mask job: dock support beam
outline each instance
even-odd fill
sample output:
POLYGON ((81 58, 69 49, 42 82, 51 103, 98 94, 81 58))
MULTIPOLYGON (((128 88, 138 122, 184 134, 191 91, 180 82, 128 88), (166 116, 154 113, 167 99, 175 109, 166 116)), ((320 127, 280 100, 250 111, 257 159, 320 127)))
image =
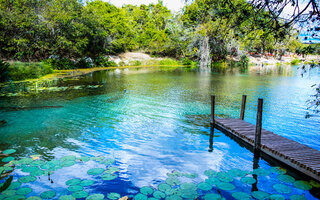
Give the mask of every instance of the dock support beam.
POLYGON ((213 126, 215 122, 214 118, 215 110, 215 96, 213 95, 211 95, 211 123, 213 126))
POLYGON ((259 98, 258 101, 257 117, 256 122, 256 129, 255 134, 254 149, 256 150, 260 150, 261 140, 262 124, 262 113, 263 103, 263 99, 259 98))
POLYGON ((245 109, 246 105, 246 100, 247 96, 245 95, 243 95, 242 98, 241 110, 240 115, 240 120, 244 120, 245 109))

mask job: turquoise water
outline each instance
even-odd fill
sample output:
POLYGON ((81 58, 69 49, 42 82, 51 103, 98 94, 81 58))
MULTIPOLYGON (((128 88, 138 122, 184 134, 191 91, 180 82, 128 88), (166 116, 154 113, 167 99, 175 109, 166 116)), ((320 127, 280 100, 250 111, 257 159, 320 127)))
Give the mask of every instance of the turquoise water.
MULTIPOLYGON (((261 68, 251 67, 249 71, 241 72, 236 68, 228 70, 223 73, 208 73, 186 68, 154 68, 127 69, 95 72, 81 77, 34 83, 11 84, 1 87, 0 108, 0 120, 5 119, 8 123, 0 129, 0 150, 13 149, 18 150, 10 155, 17 160, 34 155, 44 161, 58 160, 65 156, 77 156, 57 161, 50 170, 50 181, 48 174, 40 176, 33 182, 23 183, 22 187, 30 187, 33 191, 25 196, 39 196, 43 191, 54 190, 57 194, 53 199, 72 194, 67 188, 66 181, 76 178, 93 180, 95 184, 82 188, 90 194, 101 193, 106 197, 114 192, 124 196, 136 196, 142 187, 147 186, 156 190, 161 183, 173 181, 167 177, 175 177, 179 184, 172 183, 172 188, 180 192, 164 194, 167 199, 192 199, 198 197, 203 200, 207 193, 221 194, 226 199, 240 198, 240 193, 232 194, 236 192, 244 192, 250 195, 252 191, 262 191, 271 194, 280 194, 287 199, 293 195, 303 195, 308 199, 316 199, 320 197, 316 187, 310 190, 297 189, 290 181, 285 183, 278 180, 282 171, 271 167, 280 166, 296 180, 310 180, 283 166, 260 159, 258 165, 269 173, 252 175, 254 164, 253 153, 240 145, 216 129, 212 152, 208 151, 209 143, 210 95, 215 93, 217 102, 216 113, 218 117, 238 117, 242 94, 248 94, 245 120, 255 124, 257 98, 264 98, 263 127, 278 134, 320 150, 319 117, 315 116, 305 119, 308 106, 306 102, 315 91, 311 86, 320 83, 320 71, 316 68, 302 74, 298 67, 267 67, 261 68), (217 175, 220 185, 213 183, 213 177, 208 181, 212 189, 198 189, 191 185, 182 186, 185 182, 199 184, 209 178, 204 172, 210 169, 221 173, 217 175), (114 179, 105 181, 100 175, 90 175, 86 172, 92 168, 109 169, 117 166, 114 179), (232 190, 222 189, 221 182, 227 182, 226 177, 234 177, 230 183, 236 187, 232 190), (258 182, 247 184, 240 180, 244 176, 253 178, 258 182), (92 159, 85 163, 79 156, 87 156, 92 159), (236 176, 231 169, 241 169, 244 174, 237 171, 236 176), (54 108, 41 109, 41 106, 59 106, 54 108), (106 163, 104 159, 112 159, 115 163, 106 163), (275 189, 279 187, 278 183, 287 190, 275 189), (25 108, 18 111, 16 107, 25 108), (66 160, 71 162, 62 164, 66 160)), ((11 174, 18 183, 19 177, 27 175, 25 167, 29 167, 30 163, 13 162, 16 166, 11 174)), ((146 198, 140 194, 136 199, 146 198)))

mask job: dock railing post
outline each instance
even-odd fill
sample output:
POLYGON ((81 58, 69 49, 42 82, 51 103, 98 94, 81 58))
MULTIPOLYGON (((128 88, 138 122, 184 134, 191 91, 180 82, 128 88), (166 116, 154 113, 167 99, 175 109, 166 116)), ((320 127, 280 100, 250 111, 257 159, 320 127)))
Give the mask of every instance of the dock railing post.
POLYGON ((244 120, 245 109, 246 105, 246 100, 247 96, 246 95, 242 95, 242 100, 241 109, 240 116, 240 120, 244 120))
POLYGON ((263 99, 259 98, 258 101, 257 117, 256 122, 256 129, 255 134, 254 149, 256 150, 260 150, 261 140, 262 124, 262 113, 263 103, 263 99))
POLYGON ((213 126, 215 122, 214 118, 215 110, 215 96, 213 95, 211 95, 211 123, 213 126))

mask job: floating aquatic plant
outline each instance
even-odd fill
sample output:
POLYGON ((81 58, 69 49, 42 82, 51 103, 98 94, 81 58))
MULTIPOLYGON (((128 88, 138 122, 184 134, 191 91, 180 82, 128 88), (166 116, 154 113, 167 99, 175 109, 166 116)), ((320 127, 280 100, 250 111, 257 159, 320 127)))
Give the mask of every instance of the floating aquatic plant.
POLYGON ((75 200, 75 198, 71 195, 62 195, 64 196, 60 196, 59 199, 60 200, 75 200))
POLYGON ((68 160, 60 163, 61 167, 69 167, 74 165, 75 163, 76 165, 76 162, 72 160, 68 160))
POLYGON ((96 181, 90 180, 82 180, 80 184, 80 186, 84 187, 93 185, 95 182, 96 181))
MULTIPOLYGON (((164 199, 167 200, 182 200, 182 198, 180 196, 176 195, 171 195, 173 196, 168 196, 164 199)), ((149 199, 148 198, 148 200, 149 200, 149 199)))
POLYGON ((41 176, 45 174, 45 171, 43 171, 39 169, 30 173, 31 176, 41 176))
POLYGON ((165 193, 164 193, 160 191, 155 191, 153 194, 154 197, 158 199, 165 198, 166 197, 165 193))
POLYGON ((167 190, 171 190, 171 186, 165 183, 160 184, 158 186, 158 190, 164 192, 167 190))
POLYGON ((172 173, 167 173, 167 176, 172 177, 181 177, 182 175, 183 174, 177 171, 173 171, 172 173))
POLYGON ((282 184, 274 184, 273 187, 278 193, 283 193, 288 194, 292 192, 291 188, 289 186, 282 184))
POLYGON ((10 186, 6 189, 11 190, 13 190, 20 187, 21 185, 21 183, 19 182, 11 182, 10 186))
POLYGON ((9 156, 4 158, 3 157, 2 162, 10 162, 14 160, 16 158, 9 156))
POLYGON ((113 174, 105 174, 101 176, 103 180, 107 180, 108 181, 109 180, 113 180, 117 178, 117 175, 113 174))
POLYGON ((71 179, 67 181, 66 180, 66 185, 71 186, 77 185, 81 183, 81 180, 79 179, 71 179))
POLYGON ((75 198, 86 198, 88 196, 88 192, 84 191, 79 191, 74 193, 71 195, 75 198))
POLYGON ((6 150, 5 150, 1 153, 6 154, 7 154, 7 155, 15 153, 17 151, 14 149, 8 149, 6 150))
POLYGON ((305 181, 295 181, 294 184, 295 187, 302 190, 308 190, 312 189, 312 185, 305 181))
POLYGON ((246 176, 247 173, 244 171, 237 169, 232 169, 228 171, 228 174, 233 177, 242 177, 246 176))
POLYGON ((286 169, 279 167, 273 167, 269 170, 273 173, 280 174, 284 174, 288 171, 286 169))
POLYGON ((32 176, 23 176, 25 177, 21 177, 17 180, 19 180, 19 182, 23 183, 34 182, 36 179, 36 177, 32 176))
POLYGON ((77 159, 76 156, 69 155, 71 156, 65 156, 61 158, 60 159, 61 164, 62 163, 66 161, 75 161, 77 159))
POLYGON ((154 190, 150 187, 143 187, 140 189, 140 193, 147 195, 149 195, 153 194, 154 190))
POLYGON ((220 181, 225 182, 232 182, 233 180, 233 179, 228 173, 224 172, 220 172, 217 174, 217 178, 218 177, 220 181))
POLYGON ((320 183, 313 180, 311 180, 310 182, 310 186, 311 185, 316 188, 320 188, 320 183))
POLYGON ((217 183, 216 186, 220 189, 228 191, 230 190, 234 190, 235 188, 235 186, 233 184, 224 182, 219 182, 221 183, 217 183))
POLYGON ((29 166, 24 166, 23 168, 22 166, 22 171, 25 172, 29 173, 39 170, 39 168, 35 166, 27 167, 29 166))
POLYGON ((241 179, 241 183, 242 182, 246 184, 251 184, 249 185, 256 183, 256 180, 254 178, 250 177, 245 177, 241 179))
POLYGON ((41 200, 43 199, 37 196, 30 196, 32 197, 28 197, 27 200, 41 200))
POLYGON ((75 192, 83 190, 83 187, 79 185, 72 185, 74 186, 69 186, 68 189, 68 191, 73 192, 75 192))
POLYGON ((180 186, 182 190, 196 190, 197 188, 197 186, 193 183, 182 183, 184 184, 180 184, 182 185, 180 186))
POLYGON ((283 195, 277 194, 273 194, 269 196, 269 199, 272 200, 285 200, 285 197, 283 195))
POLYGON ((16 192, 16 194, 22 195, 26 195, 32 192, 32 189, 28 187, 23 187, 19 188, 16 192))
POLYGON ((205 182, 211 185, 215 185, 221 182, 218 178, 214 177, 212 177, 210 178, 205 180, 205 182))
POLYGON ((23 158, 16 163, 18 164, 29 164, 34 161, 33 160, 32 158, 31 158, 23 158))
POLYGON ((204 200, 221 200, 222 198, 223 197, 219 194, 211 193, 209 193, 204 196, 204 200))
POLYGON ((254 191, 253 190, 252 195, 255 199, 262 200, 267 199, 268 198, 270 194, 267 193, 262 191, 254 191))
POLYGON ((105 169, 105 173, 110 173, 110 174, 120 171, 120 169, 116 167, 109 167, 106 171, 105 169))
POLYGON ((258 169, 254 169, 252 174, 254 174, 260 176, 269 176, 270 175, 270 171, 267 170, 262 168, 256 168, 258 169))
POLYGON ((201 183, 199 183, 197 187, 201 190, 206 191, 208 191, 212 189, 212 186, 210 184, 203 182, 201 183))
MULTIPOLYGON (((104 195, 102 194, 93 194, 89 196, 85 199, 88 200, 103 200, 104 199, 104 195)), ((108 199, 110 199, 114 200, 115 198, 112 198, 114 196, 109 196, 108 194, 108 199)), ((118 198, 116 198, 117 199, 121 198, 120 197, 120 194, 118 198)), ((113 193, 116 194, 118 193, 113 193)))
POLYGON ((204 171, 204 174, 210 178, 216 176, 217 174, 217 172, 213 170, 209 169, 209 170, 204 171))
POLYGON ((181 184, 180 183, 179 179, 175 177, 170 177, 166 179, 166 183, 172 186, 177 185, 181 184))
POLYGON ((56 196, 56 192, 51 190, 50 191, 46 191, 40 194, 40 197, 43 199, 50 199, 56 196))
POLYGON ((35 160, 31 162, 30 165, 31 166, 40 166, 45 164, 44 161, 40 160, 35 160))
POLYGON ((87 171, 88 176, 89 175, 98 175, 103 173, 104 171, 104 169, 102 168, 94 168, 87 171))
POLYGON ((184 189, 180 192, 182 192, 181 197, 188 199, 196 199, 198 196, 197 191, 193 190, 190 190, 184 189))
POLYGON ((242 200, 250 200, 251 199, 251 195, 247 193, 243 192, 236 192, 232 193, 232 195, 235 199, 242 200))
POLYGON ((140 193, 134 196, 134 200, 146 200, 149 198, 145 195, 140 193))
POLYGON ((286 183, 292 183, 296 180, 291 176, 287 175, 278 175, 277 178, 279 181, 286 183))
POLYGON ((79 161, 86 162, 88 162, 90 159, 90 157, 86 156, 81 156, 79 159, 79 161))
POLYGON ((189 178, 193 179, 198 177, 198 174, 194 173, 184 173, 183 176, 189 178))

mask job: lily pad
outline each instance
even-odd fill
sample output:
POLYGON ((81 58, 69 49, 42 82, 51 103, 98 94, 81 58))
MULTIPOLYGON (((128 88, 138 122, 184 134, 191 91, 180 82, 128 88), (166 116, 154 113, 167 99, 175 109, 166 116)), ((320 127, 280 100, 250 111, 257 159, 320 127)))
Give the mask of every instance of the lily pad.
POLYGON ((302 190, 308 190, 312 189, 312 184, 311 186, 308 182, 304 181, 295 181, 294 184, 295 187, 302 190))
POLYGON ((228 174, 233 177, 244 177, 246 174, 247 173, 239 169, 232 169, 228 171, 228 174))
POLYGON ((60 159, 61 164, 62 163, 66 161, 75 161, 76 160, 76 156, 69 155, 71 156, 65 156, 61 158, 60 159))
POLYGON ((3 157, 2 162, 9 162, 14 160, 16 158, 9 156, 4 158, 3 157))
POLYGON ((30 173, 31 176, 41 176, 45 174, 45 172, 39 169, 30 173))
POLYGON ((201 183, 199 183, 197 187, 201 190, 206 191, 208 191, 212 189, 212 186, 210 184, 203 182, 201 183))
POLYGON ((90 186, 94 184, 96 182, 92 180, 84 180, 82 181, 81 181, 80 185, 83 187, 90 186))
POLYGON ((253 190, 252 195, 255 199, 262 200, 267 199, 269 196, 269 194, 265 192, 261 191, 254 191, 253 190))
POLYGON ((292 183, 296 180, 291 176, 287 175, 278 175, 277 177, 279 181, 286 183, 292 183))
POLYGON ((120 169, 116 167, 110 167, 105 171, 103 172, 107 173, 111 173, 110 174, 120 171, 120 169))
POLYGON ((29 164, 31 165, 29 166, 40 166, 45 164, 45 162, 41 160, 35 160, 29 164))
POLYGON ((1 153, 6 154, 7 154, 7 155, 15 153, 17 151, 14 149, 8 149, 6 150, 5 150, 1 153))
POLYGON ((43 199, 37 196, 30 196, 32 197, 28 197, 27 200, 41 200, 43 199))
POLYGON ((273 187, 277 192, 282 193, 288 194, 292 192, 291 188, 289 186, 282 184, 274 184, 273 187))
POLYGON ((269 199, 272 200, 285 200, 285 197, 283 195, 277 194, 273 194, 269 196, 269 199))
POLYGON ((6 196, 6 197, 13 196, 16 194, 16 190, 6 190, 1 193, 2 194, 6 196))
POLYGON ((105 174, 101 176, 102 179, 107 181, 116 179, 117 177, 117 175, 113 174, 105 174))
POLYGON ((153 194, 154 197, 158 199, 165 198, 166 197, 165 193, 164 193, 160 191, 155 191, 153 194))
POLYGON ((134 200, 146 200, 149 198, 145 195, 140 193, 134 196, 134 200))
POLYGON ((291 195, 290 198, 290 200, 306 200, 306 198, 302 195, 291 195))
POLYGON ((163 183, 158 185, 158 190, 164 192, 167 190, 170 190, 171 188, 171 186, 167 184, 163 183))
POLYGON ((14 195, 12 196, 8 197, 4 200, 24 200, 26 197, 23 195, 14 195))
POLYGON ((260 176, 269 176, 270 175, 270 171, 267 170, 262 168, 258 168, 253 170, 253 174, 260 176))
POLYGON ((180 192, 182 192, 181 197, 188 199, 196 199, 198 196, 197 191, 193 190, 190 190, 184 189, 180 192))
POLYGON ((194 173, 184 173, 183 176, 189 178, 193 179, 198 177, 198 174, 194 173))
POLYGON ((215 185, 221 182, 218 178, 214 177, 212 177, 210 178, 205 180, 205 182, 211 185, 215 185))
POLYGON ((216 176, 217 174, 217 172, 213 170, 209 169, 209 170, 204 171, 204 174, 210 178, 216 176))
POLYGON ((228 173, 224 172, 220 172, 217 174, 217 178, 218 177, 220 181, 225 182, 232 182, 233 180, 233 179, 228 173))
POLYGON ((88 162, 90 159, 90 157, 86 156, 82 156, 78 159, 83 162, 88 162))
POLYGON ((52 191, 46 191, 40 194, 40 197, 43 199, 50 199, 56 196, 56 192, 51 190, 52 191))
POLYGON ((172 173, 167 173, 167 176, 172 177, 181 177, 182 175, 183 174, 177 171, 173 171, 172 173))
POLYGON ((112 159, 105 159, 107 160, 103 160, 105 161, 103 162, 105 165, 109 165, 114 163, 116 161, 112 159))
POLYGON ((182 183, 184 184, 180 184, 182 185, 180 186, 182 190, 194 190, 194 192, 197 188, 197 186, 193 183, 182 183))
POLYGON ((83 190, 83 187, 79 185, 72 185, 74 186, 69 186, 68 189, 68 191, 73 192, 75 192, 83 190))
POLYGON ((21 183, 19 182, 12 182, 8 188, 6 189, 11 190, 13 190, 20 187, 21 185, 21 183))
POLYGON ((241 182, 245 183, 250 185, 256 183, 256 180, 254 178, 250 177, 245 177, 241 179, 241 182))
POLYGON ((183 200, 180 196, 176 195, 171 195, 173 196, 168 196, 164 199, 167 200, 183 200))
MULTIPOLYGON (((102 194, 93 194, 89 196, 85 199, 88 200, 103 200, 104 199, 104 195, 102 194)), ((109 197, 109 195, 108 194, 108 199, 113 199, 111 200, 118 199, 120 198, 120 194, 118 198, 110 198, 114 196, 109 197)), ((117 194, 116 192, 115 194, 117 194)))
POLYGON ((84 198, 88 197, 88 192, 84 191, 79 191, 72 194, 73 197, 78 199, 79 198, 84 198))
POLYGON ((32 189, 28 187, 23 187, 19 188, 16 192, 16 194, 22 195, 26 195, 32 192, 32 189))
POLYGON ((23 158, 19 160, 18 163, 19 164, 29 164, 34 161, 33 160, 32 158, 31 158, 23 158))
POLYGON ((71 195, 64 195, 60 197, 59 196, 59 200, 75 200, 75 198, 71 195))
POLYGON ((222 198, 222 196, 220 194, 210 193, 208 195, 207 193, 204 197, 204 200, 221 200, 222 198))
POLYGON ((251 195, 247 193, 243 192, 236 192, 232 193, 232 195, 235 199, 242 200, 250 200, 251 199, 251 195))
POLYGON ((21 177, 17 180, 22 183, 34 182, 36 179, 36 177, 32 176, 23 176, 25 177, 21 177))
POLYGON ((320 183, 313 180, 311 180, 310 182, 310 186, 311 185, 316 188, 320 188, 320 183))
POLYGON ((166 183, 172 186, 177 185, 181 184, 180 183, 179 179, 175 177, 170 177, 166 179, 166 183))
POLYGON ((66 180, 66 185, 71 186, 77 185, 81 183, 81 180, 79 179, 71 179, 67 181, 66 180))
POLYGON ((94 168, 87 171, 88 176, 89 175, 98 175, 103 173, 104 171, 104 169, 102 168, 94 168))
POLYGON ((284 174, 288 171, 286 169, 279 167, 273 167, 269 170, 273 173, 280 174, 284 174))
POLYGON ((74 165, 75 163, 76 165, 76 162, 72 160, 66 160, 68 161, 61 162, 60 166, 61 164, 61 167, 69 167, 74 165))
POLYGON ((228 191, 230 190, 234 190, 235 188, 235 186, 233 184, 224 182, 219 182, 221 183, 217 183, 216 186, 220 189, 228 191))
POLYGON ((22 166, 22 171, 28 173, 29 173, 39 170, 39 168, 35 166, 27 167, 29 166, 24 166, 23 168, 22 166))
POLYGON ((151 187, 142 187, 140 190, 141 193, 147 195, 151 195, 154 191, 151 187))

